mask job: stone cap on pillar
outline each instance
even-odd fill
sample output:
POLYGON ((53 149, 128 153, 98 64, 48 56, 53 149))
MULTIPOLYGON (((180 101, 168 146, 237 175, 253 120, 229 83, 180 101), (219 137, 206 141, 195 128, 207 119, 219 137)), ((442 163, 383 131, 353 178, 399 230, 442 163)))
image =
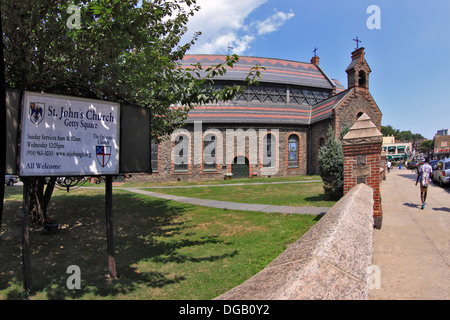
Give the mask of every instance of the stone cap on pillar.
POLYGON ((382 138, 383 136, 374 123, 373 123, 368 115, 364 113, 364 114, 359 117, 355 124, 351 127, 349 131, 344 137, 342 143, 343 145, 354 144, 358 144, 375 143, 382 142, 382 138))

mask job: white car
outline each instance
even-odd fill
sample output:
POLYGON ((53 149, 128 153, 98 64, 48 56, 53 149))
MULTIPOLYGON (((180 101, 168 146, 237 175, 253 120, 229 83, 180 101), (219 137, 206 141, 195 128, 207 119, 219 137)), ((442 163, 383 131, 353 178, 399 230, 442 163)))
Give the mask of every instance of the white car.
POLYGON ((19 181, 17 176, 15 175, 5 175, 5 185, 8 186, 12 186, 19 181))
POLYGON ((445 160, 441 160, 434 166, 433 171, 433 180, 438 183, 442 187, 443 187, 450 184, 450 158, 446 158, 445 160))

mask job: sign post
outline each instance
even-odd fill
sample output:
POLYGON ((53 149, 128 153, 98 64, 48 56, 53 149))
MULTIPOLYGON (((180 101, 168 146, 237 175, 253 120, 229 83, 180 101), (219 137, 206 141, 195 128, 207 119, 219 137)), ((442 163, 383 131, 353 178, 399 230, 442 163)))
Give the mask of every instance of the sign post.
POLYGON ((106 221, 107 243, 108 269, 111 279, 116 279, 117 277, 115 258, 114 241, 113 221, 112 198, 112 176, 107 174, 106 179, 106 190, 105 194, 106 194, 105 198, 106 206, 106 221))
POLYGON ((22 103, 21 136, 19 174, 25 180, 24 193, 24 205, 22 221, 23 260, 24 282, 25 288, 32 292, 28 221, 29 178, 33 177, 52 176, 62 177, 67 176, 106 175, 106 195, 105 199, 108 269, 112 279, 117 278, 114 251, 114 245, 112 201, 112 183, 113 175, 119 175, 120 104, 104 101, 37 93, 25 92, 22 103))
POLYGON ((32 284, 31 263, 31 255, 29 233, 29 213, 28 215, 30 188, 30 177, 23 178, 23 188, 24 189, 23 196, 22 219, 22 256, 24 283, 24 287, 26 291, 31 293, 33 290, 32 284))
POLYGON ((133 173, 151 173, 151 111, 147 108, 131 105, 67 96, 29 92, 25 91, 20 105, 20 93, 9 90, 6 102, 7 112, 10 116, 6 126, 8 141, 6 152, 8 173, 19 175, 24 182, 24 202, 22 216, 22 226, 24 287, 32 292, 28 209, 28 203, 30 195, 30 182, 33 177, 106 176, 105 200, 108 268, 111 279, 117 278, 114 250, 112 186, 113 175, 133 173), (21 129, 19 138, 18 131, 19 123, 21 129), (15 162, 19 155, 19 163, 15 162))

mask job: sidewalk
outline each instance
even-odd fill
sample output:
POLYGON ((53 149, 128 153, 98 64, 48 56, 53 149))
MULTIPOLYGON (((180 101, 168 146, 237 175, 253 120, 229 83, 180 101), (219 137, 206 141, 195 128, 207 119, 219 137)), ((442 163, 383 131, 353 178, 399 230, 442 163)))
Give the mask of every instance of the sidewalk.
POLYGON ((381 190, 383 213, 383 222, 380 230, 374 229, 374 255, 373 264, 379 267, 381 272, 381 289, 370 289, 370 299, 377 300, 393 300, 397 299, 420 300, 450 300, 450 188, 441 188, 433 183, 429 187, 426 207, 421 211, 420 192, 419 186, 415 186, 416 175, 415 171, 394 168, 387 176, 386 180, 381 183, 381 190))
POLYGON ((326 213, 331 208, 327 207, 301 207, 279 206, 260 204, 250 204, 221 201, 184 197, 180 196, 157 193, 136 188, 124 188, 124 190, 144 195, 190 204, 224 209, 262 212, 271 213, 298 214, 304 214, 321 215, 326 213))

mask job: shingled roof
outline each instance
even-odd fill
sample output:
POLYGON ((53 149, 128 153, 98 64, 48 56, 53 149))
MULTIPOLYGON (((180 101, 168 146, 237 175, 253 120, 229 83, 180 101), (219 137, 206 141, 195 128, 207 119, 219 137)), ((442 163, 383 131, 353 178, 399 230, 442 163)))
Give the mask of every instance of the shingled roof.
MULTIPOLYGON (((266 69, 261 71, 261 77, 260 82, 269 83, 286 84, 319 88, 333 89, 333 85, 325 74, 315 65, 311 63, 298 62, 287 60, 267 58, 251 57, 241 56, 239 62, 232 68, 228 68, 226 73, 220 80, 242 81, 247 75, 251 68, 259 64, 266 69)), ((186 55, 181 62, 182 67, 188 67, 193 64, 200 62, 204 68, 221 63, 226 62, 226 56, 220 55, 186 55)))
POLYGON ((320 121, 332 117, 332 110, 336 108, 343 99, 348 95, 349 91, 350 90, 346 90, 339 93, 332 97, 313 106, 312 105, 311 115, 311 119, 310 123, 312 123, 320 121))
MULTIPOLYGON (((252 57, 240 57, 240 61, 232 68, 227 68, 226 74, 218 79, 217 82, 241 82, 245 79, 251 68, 258 64, 266 69, 261 71, 260 86, 270 90, 272 85, 275 92, 279 88, 291 87, 290 95, 294 96, 294 90, 305 90, 310 94, 324 94, 319 102, 283 103, 265 100, 261 102, 237 100, 230 102, 198 106, 190 111, 187 123, 192 123, 196 121, 201 121, 207 123, 252 123, 285 124, 306 125, 332 117, 332 110, 344 99, 348 92, 339 81, 329 78, 320 67, 312 63, 308 63, 277 59, 252 57), (331 96, 334 91, 335 95, 331 96)), ((181 67, 186 68, 199 62, 205 70, 209 66, 226 62, 226 56, 220 55, 186 55, 181 62, 181 67)))
POLYGON ((195 121, 199 121, 213 123, 262 123, 285 124, 309 124, 311 107, 306 105, 302 106, 292 106, 276 104, 266 104, 262 105, 257 103, 249 103, 243 104, 232 103, 209 106, 199 106, 190 111, 187 122, 191 123, 195 121))

